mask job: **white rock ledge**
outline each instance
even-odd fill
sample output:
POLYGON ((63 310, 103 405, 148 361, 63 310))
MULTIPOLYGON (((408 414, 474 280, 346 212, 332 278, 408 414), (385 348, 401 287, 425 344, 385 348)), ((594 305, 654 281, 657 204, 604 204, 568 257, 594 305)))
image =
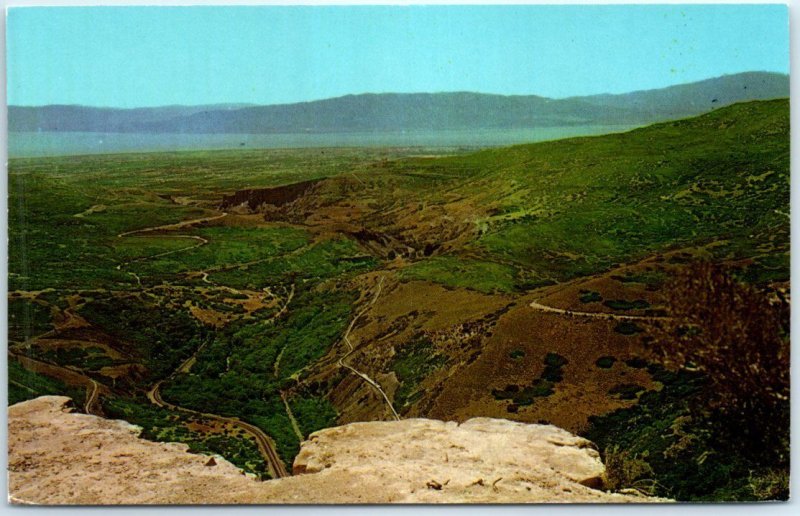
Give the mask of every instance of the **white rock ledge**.
POLYGON ((139 429, 127 423, 69 412, 66 397, 45 396, 9 407, 9 502, 17 504, 250 504, 285 503, 610 503, 666 501, 604 492, 591 487, 600 487, 604 467, 591 442, 551 425, 529 425, 500 419, 476 418, 460 424, 424 419, 411 419, 394 422, 356 423, 315 432, 303 445, 293 467, 294 477, 264 482, 251 479, 227 461, 217 457, 215 466, 207 466, 208 457, 187 453, 185 445, 149 442, 138 437, 139 429))

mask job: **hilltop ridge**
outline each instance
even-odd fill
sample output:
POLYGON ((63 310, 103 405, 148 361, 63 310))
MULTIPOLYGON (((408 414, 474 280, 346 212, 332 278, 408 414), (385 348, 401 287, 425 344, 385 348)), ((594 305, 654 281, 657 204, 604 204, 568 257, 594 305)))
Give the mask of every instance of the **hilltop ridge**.
POLYGON ((416 93, 367 93, 299 103, 257 106, 243 105, 174 106, 128 109, 54 105, 46 106, 9 106, 9 131, 14 132, 75 132, 231 134, 306 133, 329 133, 383 131, 508 129, 586 125, 640 125, 701 114, 737 102, 789 97, 789 77, 780 73, 746 72, 652 90, 613 95, 606 94, 558 99, 529 95, 501 95, 470 92, 416 93))

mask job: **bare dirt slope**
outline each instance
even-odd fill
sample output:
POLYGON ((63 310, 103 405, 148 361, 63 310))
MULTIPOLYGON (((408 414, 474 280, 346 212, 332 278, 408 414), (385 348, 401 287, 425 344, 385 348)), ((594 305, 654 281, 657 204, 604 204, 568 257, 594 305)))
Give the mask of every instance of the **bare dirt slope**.
POLYGON ((9 495, 12 503, 60 504, 355 503, 415 502, 450 503, 473 502, 507 503, 576 502, 638 502, 654 500, 603 492, 586 486, 596 485, 605 468, 589 442, 550 425, 528 425, 509 421, 480 418, 460 424, 421 419, 351 424, 316 432, 304 445, 294 464, 296 476, 262 483, 250 478, 223 459, 187 453, 184 445, 149 442, 138 437, 138 429, 124 422, 69 412, 69 397, 45 396, 9 407, 9 495))

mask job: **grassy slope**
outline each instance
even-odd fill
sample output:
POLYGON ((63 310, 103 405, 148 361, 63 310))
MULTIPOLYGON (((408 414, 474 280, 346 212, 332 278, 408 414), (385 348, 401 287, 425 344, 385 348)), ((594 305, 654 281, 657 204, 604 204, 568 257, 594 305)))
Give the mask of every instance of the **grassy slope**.
MULTIPOLYGON (((470 198, 475 206, 486 207, 486 216, 476 221, 482 234, 469 251, 489 261, 516 267, 518 287, 544 280, 560 281, 606 269, 616 263, 629 262, 664 249, 717 243, 713 252, 717 258, 756 258, 762 267, 756 279, 766 275, 773 279, 788 279, 789 223, 789 108, 787 99, 734 105, 700 117, 655 125, 625 133, 512 147, 428 162, 402 162, 396 169, 414 167, 420 172, 461 176, 461 184, 453 188, 448 180, 448 190, 470 198)), ((441 262, 429 267, 416 266, 412 274, 451 284, 450 272, 441 273, 441 262)), ((508 290, 507 273, 498 277, 497 290, 508 290)))

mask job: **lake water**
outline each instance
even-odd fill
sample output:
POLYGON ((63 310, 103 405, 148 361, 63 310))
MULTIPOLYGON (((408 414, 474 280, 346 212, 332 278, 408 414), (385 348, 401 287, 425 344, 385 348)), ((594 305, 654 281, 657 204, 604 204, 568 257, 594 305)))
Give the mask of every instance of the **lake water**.
POLYGON ((10 133, 8 143, 9 157, 30 157, 160 151, 330 147, 492 147, 559 139, 568 137, 596 135, 629 130, 632 126, 607 126, 589 125, 523 129, 386 132, 308 134, 172 134, 98 133, 26 132, 10 133))

